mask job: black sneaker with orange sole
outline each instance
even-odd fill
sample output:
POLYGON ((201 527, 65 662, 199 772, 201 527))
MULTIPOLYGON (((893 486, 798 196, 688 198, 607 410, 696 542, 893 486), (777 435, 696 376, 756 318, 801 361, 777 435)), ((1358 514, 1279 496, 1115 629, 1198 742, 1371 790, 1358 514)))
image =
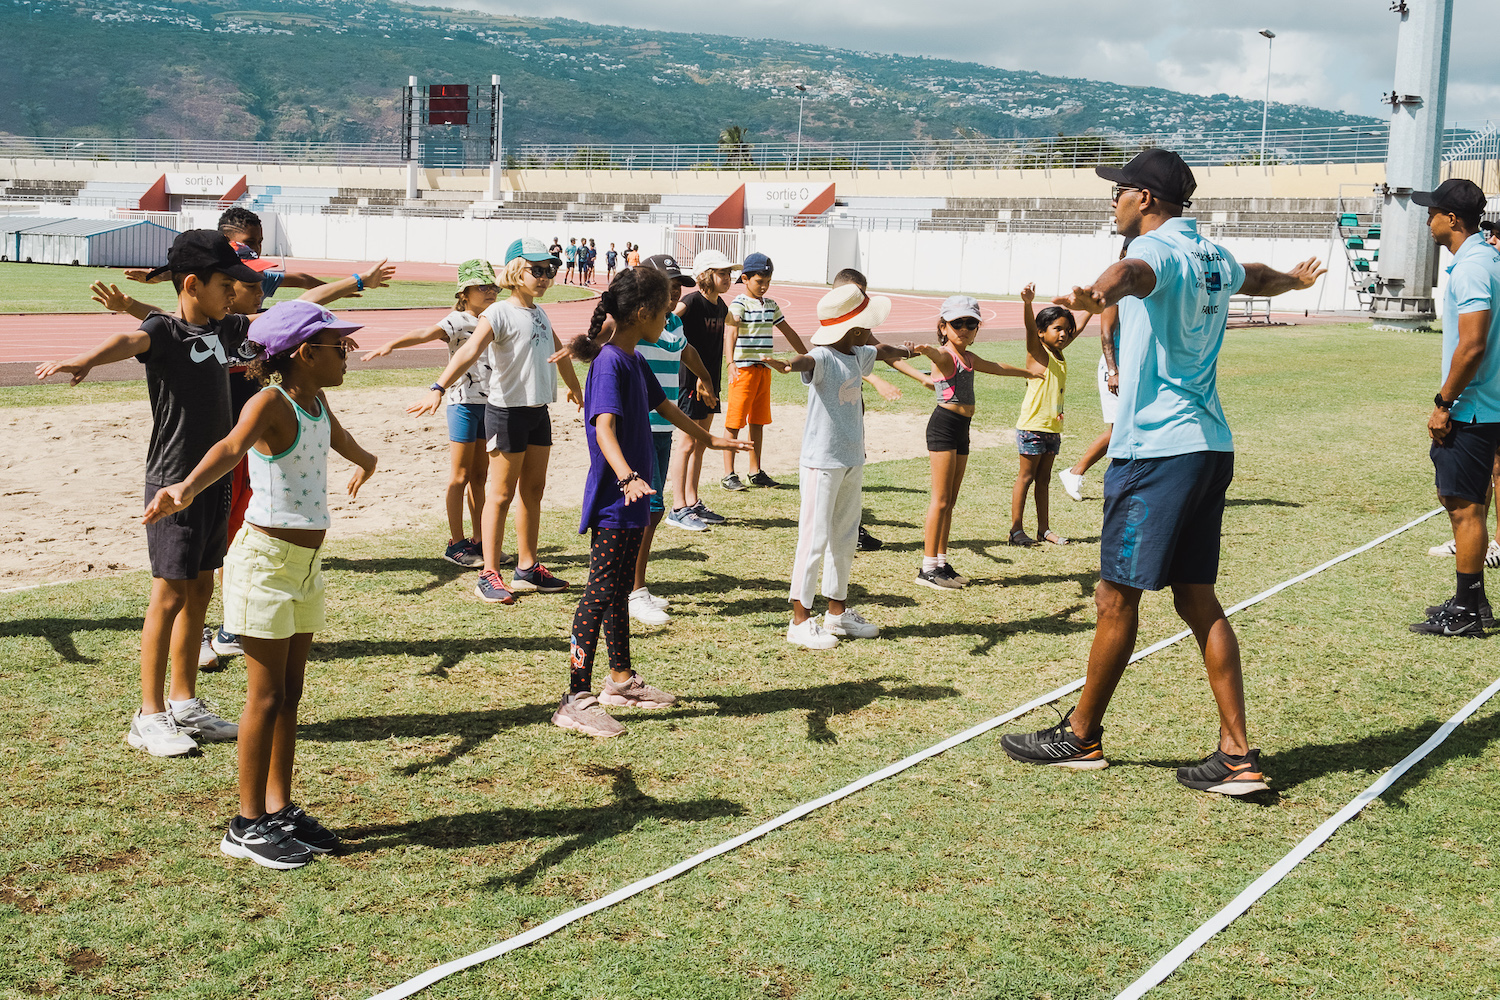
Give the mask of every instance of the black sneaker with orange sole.
POLYGON ((1245 756, 1234 756, 1217 749, 1198 765, 1182 767, 1177 770, 1177 780, 1186 787, 1197 790, 1232 796, 1268 790, 1269 786, 1258 761, 1259 749, 1251 749, 1245 756))
POLYGON ((1090 737, 1082 738, 1073 732, 1070 723, 1072 708, 1057 725, 1034 733, 1004 735, 1001 740, 1002 747, 1008 756, 1019 762, 1084 770, 1102 769, 1109 765, 1102 751, 1102 727, 1090 737))

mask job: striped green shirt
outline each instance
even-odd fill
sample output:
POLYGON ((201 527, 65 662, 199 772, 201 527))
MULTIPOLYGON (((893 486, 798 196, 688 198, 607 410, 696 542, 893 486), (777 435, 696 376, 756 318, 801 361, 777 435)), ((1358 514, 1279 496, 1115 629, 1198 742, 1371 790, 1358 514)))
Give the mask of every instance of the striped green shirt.
MULTIPOLYGON (((687 345, 681 318, 669 312, 663 333, 654 344, 641 341, 636 345, 636 351, 646 362, 660 384, 667 400, 676 404, 679 397, 679 374, 682 354, 687 345)), ((666 418, 651 409, 649 417, 653 433, 671 433, 675 426, 666 418)))

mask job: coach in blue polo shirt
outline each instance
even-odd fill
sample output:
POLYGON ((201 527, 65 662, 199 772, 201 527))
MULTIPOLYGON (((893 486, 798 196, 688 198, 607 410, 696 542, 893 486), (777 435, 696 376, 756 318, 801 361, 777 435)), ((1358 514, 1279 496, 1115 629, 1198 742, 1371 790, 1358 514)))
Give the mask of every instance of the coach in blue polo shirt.
POLYGON ((1226 490, 1233 476, 1233 440, 1216 391, 1216 367, 1225 332, 1231 294, 1267 296, 1310 287, 1325 270, 1312 258, 1283 273, 1260 264, 1240 264, 1228 250, 1199 236, 1195 221, 1181 217, 1197 185, 1190 169, 1177 153, 1148 148, 1122 168, 1098 167, 1095 172, 1114 183, 1113 202, 1118 232, 1131 240, 1127 257, 1107 270, 1090 286, 1054 300, 1057 304, 1096 313, 1120 303, 1119 404, 1108 453, 1113 461, 1105 477, 1100 580, 1095 592, 1098 619, 1084 687, 1077 705, 1057 726, 1031 734, 1004 736, 1002 746, 1014 760, 1089 770, 1108 766, 1102 748, 1102 718, 1134 650, 1142 592, 1171 586, 1176 609, 1199 640, 1220 719, 1220 746, 1199 765, 1177 769, 1179 783, 1201 790, 1236 796, 1268 788, 1255 751, 1248 745, 1239 645, 1215 593, 1226 490))
POLYGON ((1466 179, 1449 179, 1430 192, 1413 192, 1412 202, 1428 208, 1430 232, 1435 242, 1453 253, 1443 297, 1442 381, 1428 425, 1437 491, 1451 521, 1456 549, 1457 590, 1453 598, 1428 610, 1428 619, 1410 626, 1414 632, 1446 636, 1482 636, 1493 615, 1484 592, 1485 522, 1493 459, 1500 442, 1500 251, 1486 242, 1479 229, 1487 198, 1477 185, 1466 179))

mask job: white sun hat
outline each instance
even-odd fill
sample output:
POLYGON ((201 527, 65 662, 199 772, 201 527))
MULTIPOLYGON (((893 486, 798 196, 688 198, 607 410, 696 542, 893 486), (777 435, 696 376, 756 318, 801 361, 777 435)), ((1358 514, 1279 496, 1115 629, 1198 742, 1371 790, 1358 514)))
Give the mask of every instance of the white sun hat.
POLYGON ((834 289, 821 298, 817 307, 819 327, 812 335, 811 342, 815 345, 828 345, 838 342, 852 328, 873 329, 885 321, 891 310, 891 300, 883 296, 868 297, 857 285, 849 284, 834 289))
POLYGON ((733 269, 738 266, 721 251, 716 249, 706 249, 696 254, 693 261, 692 274, 695 276, 708 270, 733 269))

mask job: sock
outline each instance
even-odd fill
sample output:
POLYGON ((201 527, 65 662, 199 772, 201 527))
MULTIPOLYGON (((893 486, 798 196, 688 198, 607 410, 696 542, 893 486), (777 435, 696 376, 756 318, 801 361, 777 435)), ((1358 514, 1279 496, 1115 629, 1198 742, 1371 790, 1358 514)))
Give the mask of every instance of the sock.
POLYGON ((934 570, 940 565, 939 561, 939 557, 934 557, 924 556, 922 559, 922 572, 929 572, 934 570))
POLYGON ((1469 574, 1458 572, 1455 599, 1455 604, 1460 610, 1477 612, 1480 602, 1485 599, 1483 580, 1483 573, 1469 574))
POLYGON ((935 557, 938 566, 947 566, 946 552, 940 552, 935 557))
POLYGON ((180 701, 169 699, 167 701, 169 712, 186 708, 191 704, 191 700, 180 701))

